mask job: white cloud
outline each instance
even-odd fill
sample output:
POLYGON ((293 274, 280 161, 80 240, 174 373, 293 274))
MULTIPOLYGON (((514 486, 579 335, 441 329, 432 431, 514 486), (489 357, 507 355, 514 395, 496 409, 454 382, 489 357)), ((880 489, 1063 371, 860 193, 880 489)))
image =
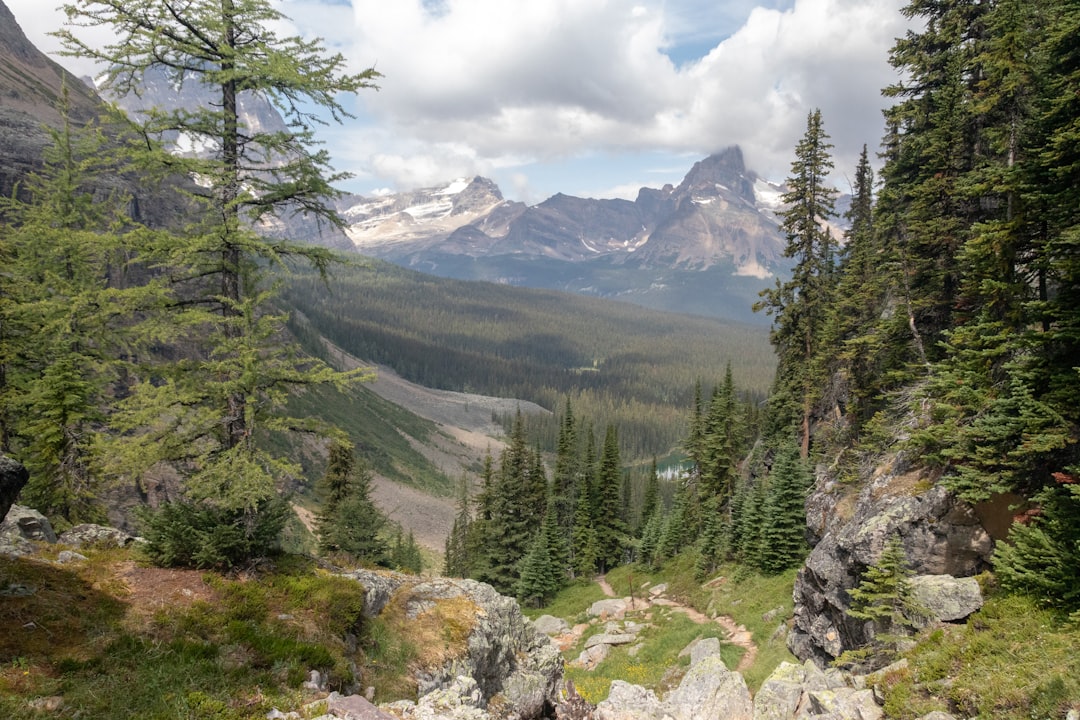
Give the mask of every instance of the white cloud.
MULTIPOLYGON (((808 111, 819 106, 834 144, 838 172, 850 172, 863 142, 875 148, 882 132, 880 89, 896 78, 886 59, 893 40, 905 30, 901 0, 407 0, 275 0, 299 33, 322 37, 330 50, 345 54, 354 72, 373 65, 384 74, 379 91, 363 91, 356 101, 358 122, 323 132, 338 168, 353 170, 372 187, 391 185, 400 188, 437 184, 455 176, 498 175, 512 186, 504 189, 522 198, 536 193, 528 166, 591 155, 602 158, 626 152, 700 156, 731 144, 742 145, 750 166, 771 178, 787 175, 794 145, 803 132, 808 111)), ((5 0, 33 41, 46 50, 56 45, 43 34, 60 26, 63 16, 40 6, 41 0, 5 0)), ((626 194, 625 182, 648 173, 644 168, 620 178, 575 178, 553 191, 585 186, 626 194)))
POLYGON ((354 54, 375 58, 386 76, 381 93, 361 98, 368 111, 396 137, 410 137, 410 143, 437 147, 452 141, 470 146, 472 167, 482 168, 507 155, 546 160, 587 152, 651 149, 704 154, 735 142, 743 147, 751 163, 766 175, 783 177, 788 169, 791 152, 811 109, 819 106, 836 147, 838 168, 852 164, 863 142, 875 146, 881 134, 880 89, 894 78, 886 59, 894 38, 903 32, 902 0, 798 0, 790 10, 754 8, 745 24, 698 61, 676 67, 664 52, 676 31, 687 33, 689 7, 676 2, 682 13, 665 15, 665 4, 588 0, 512 3, 505 0, 449 0, 434 15, 418 0, 396 0, 391 11, 382 0, 354 0, 357 34, 354 54))

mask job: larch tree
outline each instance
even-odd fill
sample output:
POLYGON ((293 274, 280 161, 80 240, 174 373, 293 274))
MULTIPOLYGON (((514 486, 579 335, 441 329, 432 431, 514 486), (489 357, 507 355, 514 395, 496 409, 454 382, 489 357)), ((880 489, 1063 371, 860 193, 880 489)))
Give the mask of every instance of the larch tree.
POLYGON ((216 98, 204 108, 155 109, 134 120, 150 152, 131 159, 132 164, 155 165, 194 180, 186 191, 198 210, 169 247, 152 258, 173 280, 175 343, 198 349, 180 362, 148 368, 116 421, 128 439, 117 472, 136 477, 159 461, 169 462, 186 472, 188 498, 252 516, 275 492, 278 481, 296 474, 297 467, 258 444, 264 431, 312 431, 310 423, 283 415, 288 391, 317 383, 339 383, 365 375, 337 373, 280 342, 284 318, 269 311, 273 290, 266 278, 265 267, 298 259, 325 270, 332 256, 324 249, 261 237, 252 228, 260 222, 287 213, 301 212, 330 223, 341 223, 329 202, 336 194, 332 184, 345 176, 331 172, 327 152, 319 148, 312 134, 324 115, 339 121, 348 115, 337 96, 371 87, 377 72, 346 73, 342 55, 327 55, 319 42, 279 36, 274 30, 285 18, 268 0, 79 0, 64 5, 70 25, 57 33, 69 54, 100 61, 104 89, 120 97, 137 91, 145 72, 158 71, 177 86, 197 82, 216 98), (243 93, 258 94, 270 102, 286 117, 287 131, 260 131, 243 123, 239 101, 243 93), (160 141, 171 134, 184 137, 207 153, 170 156, 161 151, 160 141), (115 41, 98 48, 76 35, 81 27, 107 29, 115 41))

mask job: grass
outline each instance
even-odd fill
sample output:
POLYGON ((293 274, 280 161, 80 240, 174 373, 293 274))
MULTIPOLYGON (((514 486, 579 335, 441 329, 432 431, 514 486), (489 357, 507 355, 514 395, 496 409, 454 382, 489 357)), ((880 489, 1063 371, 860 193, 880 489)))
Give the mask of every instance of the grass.
POLYGON ((797 570, 792 569, 774 576, 765 576, 734 565, 725 565, 713 576, 716 582, 711 582, 708 613, 728 615, 750 631, 758 652, 756 662, 743 674, 748 686, 754 692, 781 662, 799 662, 786 647, 786 635, 774 638, 779 625, 791 617, 793 612, 792 591, 797 570))
POLYGON ((534 619, 543 615, 550 615, 576 622, 584 621, 586 611, 596 601, 605 599, 605 595, 598 584, 591 580, 578 580, 573 583, 558 593, 549 605, 539 608, 521 608, 527 617, 534 619))
POLYGON ((90 560, 59 567, 43 559, 0 558, 0 628, 0 717, 20 720, 41 717, 37 709, 62 699, 64 717, 210 718, 217 720, 264 717, 271 708, 294 709, 313 698, 300 688, 309 671, 317 668, 327 676, 330 689, 343 689, 353 683, 357 666, 365 679, 373 674, 372 666, 389 664, 371 635, 375 629, 362 618, 364 590, 358 583, 317 571, 308 560, 287 555, 275 560, 274 567, 247 578, 204 573, 140 568, 127 551, 82 551, 90 560))
POLYGON ((1080 711, 1080 626, 1062 615, 1039 607, 1030 599, 1014 596, 994 596, 964 625, 942 627, 923 636, 913 650, 908 653, 909 670, 891 675, 885 682, 885 709, 889 717, 910 720, 934 710, 944 710, 959 716, 1013 720, 1048 720, 1064 718, 1070 709, 1080 711))
MULTIPOLYGON (((689 655, 680 658, 678 654, 696 639, 714 637, 722 639, 721 656, 728 667, 734 667, 741 655, 741 649, 723 643, 725 636, 723 629, 714 624, 696 624, 683 614, 669 609, 653 608, 651 625, 639 634, 638 651, 630 656, 630 646, 614 646, 608 657, 592 671, 568 666, 565 675, 573 680, 578 691, 586 700, 596 703, 606 698, 612 681, 617 679, 651 689, 660 694, 676 685, 689 665, 689 655)), ((573 659, 580 650, 576 647, 567 653, 567 660, 573 659)))

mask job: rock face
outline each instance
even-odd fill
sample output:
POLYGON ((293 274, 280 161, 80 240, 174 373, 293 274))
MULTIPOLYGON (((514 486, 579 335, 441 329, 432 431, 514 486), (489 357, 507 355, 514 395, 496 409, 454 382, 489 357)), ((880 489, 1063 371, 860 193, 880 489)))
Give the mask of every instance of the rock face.
POLYGON ((797 577, 793 595, 795 602, 794 624, 787 645, 799 659, 811 659, 824 666, 845 650, 857 647, 868 641, 865 624, 847 617, 848 591, 858 585, 866 568, 875 562, 891 535, 898 534, 903 543, 909 565, 918 574, 970 577, 988 568, 993 542, 972 508, 915 471, 909 471, 901 454, 880 467, 861 490, 849 515, 838 508, 838 490, 829 479, 819 478, 818 487, 807 501, 809 528, 818 541, 797 577))
POLYGON ((0 525, 0 554, 15 556, 31 555, 35 550, 33 542, 55 543, 57 538, 48 520, 38 511, 19 505, 11 505, 0 525))
POLYGON ((410 619, 417 619, 444 603, 465 603, 473 624, 462 647, 451 649, 446 660, 437 666, 417 669, 414 674, 419 702, 395 709, 403 717, 430 717, 437 708, 458 708, 447 717, 479 717, 478 712, 488 712, 495 717, 515 716, 524 720, 543 717, 557 703, 562 677, 562 660, 557 648, 524 617, 515 599, 500 595, 489 585, 475 581, 441 578, 420 582, 413 578, 360 571, 348 575, 365 585, 374 603, 367 611, 376 606, 381 610, 390 605, 410 619))
POLYGON ((29 478, 28 472, 22 464, 6 456, 0 455, 0 520, 6 517, 9 510, 15 502, 29 478))

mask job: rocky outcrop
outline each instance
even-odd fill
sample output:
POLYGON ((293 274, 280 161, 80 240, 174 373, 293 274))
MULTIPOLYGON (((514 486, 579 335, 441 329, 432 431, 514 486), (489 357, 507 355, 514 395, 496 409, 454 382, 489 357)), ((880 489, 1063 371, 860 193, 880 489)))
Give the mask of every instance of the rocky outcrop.
POLYGON ((22 464, 4 455, 0 455, 0 520, 6 518, 8 512, 17 499, 21 490, 29 480, 29 473, 22 464))
POLYGON ((909 469, 900 453, 878 468, 853 501, 853 509, 844 511, 838 501, 842 490, 828 478, 819 478, 818 486, 807 502, 808 525, 817 542, 797 577, 794 592, 795 608, 793 625, 787 644, 797 657, 826 665, 844 651, 868 642, 867 624, 848 618, 849 590, 858 584, 866 568, 875 562, 891 535, 900 535, 910 567, 918 574, 970 577, 988 568, 993 542, 972 508, 916 470, 909 469))
POLYGON ((515 600, 499 594, 489 585, 471 580, 440 578, 425 581, 399 574, 358 571, 346 575, 363 584, 367 591, 366 615, 391 612, 406 619, 406 624, 416 627, 428 622, 442 622, 440 612, 444 608, 455 614, 450 622, 458 626, 468 626, 466 635, 441 653, 439 660, 414 670, 418 701, 414 703, 397 703, 389 709, 402 718, 450 717, 479 719, 489 713, 493 717, 515 717, 526 720, 543 717, 557 704, 562 677, 562 659, 555 645, 524 616, 515 600))
POLYGON ((963 620, 982 607, 983 601, 982 591, 977 581, 973 577, 959 578, 948 575, 922 575, 911 578, 914 599, 926 613, 929 622, 955 622, 963 620))
POLYGON ((690 668, 678 686, 661 700, 652 691, 620 681, 613 681, 607 699, 598 704, 593 716, 599 720, 660 720, 667 717, 676 720, 711 720, 718 717, 727 720, 753 720, 753 705, 749 691, 741 674, 728 670, 718 655, 709 655, 690 668))
POLYGON ((79 524, 61 534, 57 539, 59 543, 77 548, 88 547, 125 547, 135 542, 136 537, 116 528, 94 524, 79 524))

